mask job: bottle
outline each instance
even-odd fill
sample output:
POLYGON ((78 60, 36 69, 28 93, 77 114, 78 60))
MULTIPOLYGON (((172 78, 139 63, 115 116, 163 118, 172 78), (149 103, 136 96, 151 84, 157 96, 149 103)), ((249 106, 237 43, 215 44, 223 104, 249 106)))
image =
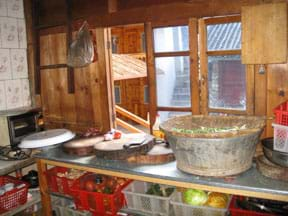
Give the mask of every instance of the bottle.
POLYGON ((161 132, 159 127, 161 122, 160 121, 160 117, 158 113, 156 116, 155 122, 152 128, 153 134, 154 135, 156 139, 164 139, 164 134, 162 131, 161 132))

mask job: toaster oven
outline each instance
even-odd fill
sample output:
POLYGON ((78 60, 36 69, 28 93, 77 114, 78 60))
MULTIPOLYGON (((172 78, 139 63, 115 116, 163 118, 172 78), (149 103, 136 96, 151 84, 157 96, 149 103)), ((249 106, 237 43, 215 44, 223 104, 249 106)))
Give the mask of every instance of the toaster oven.
POLYGON ((31 109, 29 110, 24 110, 16 111, 8 112, 10 111, 2 112, 0 114, 0 146, 10 146, 13 150, 13 148, 17 148, 17 146, 21 141, 24 137, 32 133, 39 132, 42 128, 40 124, 39 124, 41 116, 41 113, 39 109, 31 109))

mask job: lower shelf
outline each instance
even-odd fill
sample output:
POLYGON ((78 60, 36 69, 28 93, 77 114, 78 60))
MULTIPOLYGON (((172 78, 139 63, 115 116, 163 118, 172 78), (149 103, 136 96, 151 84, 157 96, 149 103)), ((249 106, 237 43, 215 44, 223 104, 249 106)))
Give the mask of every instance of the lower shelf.
POLYGON ((3 216, 12 216, 25 210, 32 206, 41 202, 41 198, 39 190, 39 188, 35 189, 29 189, 29 193, 32 194, 32 198, 25 203, 25 204, 18 206, 15 208, 0 215, 3 216))

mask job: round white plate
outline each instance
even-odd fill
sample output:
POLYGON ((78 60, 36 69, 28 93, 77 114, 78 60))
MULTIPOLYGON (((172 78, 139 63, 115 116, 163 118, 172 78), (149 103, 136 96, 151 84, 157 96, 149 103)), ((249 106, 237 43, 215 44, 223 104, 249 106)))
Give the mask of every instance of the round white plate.
POLYGON ((23 148, 39 148, 53 145, 65 142, 75 137, 75 134, 70 131, 71 130, 63 129, 50 129, 52 130, 48 130, 36 133, 29 135, 22 140, 18 147, 23 148))

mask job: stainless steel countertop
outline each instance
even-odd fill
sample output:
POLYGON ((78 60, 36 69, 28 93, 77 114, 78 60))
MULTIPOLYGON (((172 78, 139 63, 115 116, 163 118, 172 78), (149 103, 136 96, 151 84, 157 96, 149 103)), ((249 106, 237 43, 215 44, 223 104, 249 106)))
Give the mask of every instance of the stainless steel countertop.
POLYGON ((5 175, 15 171, 15 170, 23 168, 32 164, 35 163, 35 159, 31 157, 31 158, 26 159, 22 160, 7 161, 1 160, 0 161, 0 175, 5 175))
POLYGON ((269 193, 277 195, 287 196, 287 203, 288 201, 288 182, 280 181, 271 179, 264 176, 257 170, 255 164, 247 171, 234 177, 229 178, 225 178, 203 177, 185 173, 177 169, 176 162, 172 162, 159 165, 142 165, 130 163, 124 161, 99 159, 94 156, 85 157, 81 157, 67 154, 61 150, 61 145, 41 152, 34 155, 34 157, 47 160, 67 163, 85 167, 89 167, 94 168, 119 172, 123 173, 156 178, 161 179, 184 182, 204 185, 216 187, 258 192, 269 193))

